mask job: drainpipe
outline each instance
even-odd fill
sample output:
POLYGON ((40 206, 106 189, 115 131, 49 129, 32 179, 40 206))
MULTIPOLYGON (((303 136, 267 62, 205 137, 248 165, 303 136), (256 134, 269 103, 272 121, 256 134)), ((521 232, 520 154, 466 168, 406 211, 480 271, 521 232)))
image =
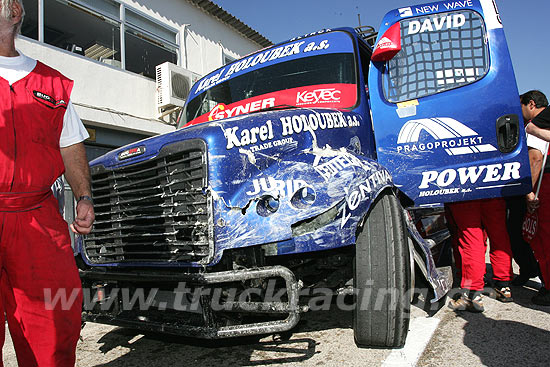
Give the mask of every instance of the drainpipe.
POLYGON ((191 24, 182 24, 180 30, 180 32, 178 33, 180 49, 179 56, 178 64, 186 69, 188 69, 188 63, 187 44, 186 39, 187 41, 187 27, 191 24))
POLYGON ((126 70, 126 65, 125 61, 126 57, 125 42, 125 23, 126 19, 125 14, 125 5, 121 3, 119 11, 120 11, 120 50, 121 68, 122 70, 126 70))
POLYGON ((38 41, 42 43, 44 42, 44 0, 38 0, 38 41))

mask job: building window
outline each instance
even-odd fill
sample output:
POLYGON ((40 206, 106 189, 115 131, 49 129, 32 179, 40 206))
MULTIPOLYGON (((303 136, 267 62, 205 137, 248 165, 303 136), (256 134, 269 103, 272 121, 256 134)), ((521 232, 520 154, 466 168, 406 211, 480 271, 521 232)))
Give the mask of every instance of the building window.
POLYGON ((177 53, 178 47, 176 41, 176 33, 171 31, 155 22, 144 17, 132 10, 126 9, 125 13, 126 23, 125 31, 126 59, 126 69, 146 76, 151 78, 155 78, 155 66, 167 61, 177 64, 177 53))
POLYGON ((25 10, 26 14, 21 29, 21 34, 25 36, 33 39, 38 40, 38 0, 25 0, 24 2, 25 10))
POLYGON ((178 62, 177 30, 168 27, 141 13, 113 0, 25 0, 26 15, 22 28, 22 35, 39 41, 39 6, 43 3, 44 11, 43 42, 82 55, 107 64, 125 69, 155 79, 155 66, 167 61, 174 63, 178 62))

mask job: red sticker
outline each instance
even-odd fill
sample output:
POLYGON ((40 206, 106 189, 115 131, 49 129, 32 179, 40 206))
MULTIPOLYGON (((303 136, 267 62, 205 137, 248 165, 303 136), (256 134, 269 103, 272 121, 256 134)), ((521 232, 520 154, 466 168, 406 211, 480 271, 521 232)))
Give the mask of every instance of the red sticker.
POLYGON ((342 108, 348 108, 355 105, 357 97, 357 88, 355 84, 344 84, 336 83, 334 84, 323 84, 289 89, 266 94, 247 99, 227 105, 222 103, 218 104, 207 113, 202 115, 187 123, 185 126, 193 125, 209 121, 218 120, 261 111, 278 106, 313 107, 342 108))

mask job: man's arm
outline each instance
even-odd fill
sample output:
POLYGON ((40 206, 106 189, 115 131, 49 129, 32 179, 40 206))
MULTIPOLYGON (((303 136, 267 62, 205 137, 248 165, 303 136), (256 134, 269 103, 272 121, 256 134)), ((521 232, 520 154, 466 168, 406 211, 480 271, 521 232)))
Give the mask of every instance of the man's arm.
POLYGON ((531 148, 528 149, 531 173, 532 179, 532 185, 534 191, 541 171, 543 156, 542 152, 537 149, 531 148))
POLYGON ((539 204, 538 198, 535 200, 535 193, 536 187, 541 171, 542 167, 543 155, 541 151, 533 148, 528 149, 531 173, 532 179, 532 183, 533 191, 526 195, 526 198, 528 209, 530 212, 538 208, 539 204))
MULTIPOLYGON (((83 196, 91 197, 90 178, 89 165, 86 157, 85 148, 83 143, 78 143, 60 149, 65 167, 65 177, 72 189, 73 193, 76 198, 83 196)), ((71 225, 73 232, 81 234, 86 234, 90 233, 95 216, 92 202, 85 199, 78 202, 76 210, 76 217, 74 221, 71 225)))
POLYGON ((539 138, 550 142, 550 130, 548 129, 544 129, 537 126, 533 123, 529 123, 525 128, 526 133, 533 135, 539 138))

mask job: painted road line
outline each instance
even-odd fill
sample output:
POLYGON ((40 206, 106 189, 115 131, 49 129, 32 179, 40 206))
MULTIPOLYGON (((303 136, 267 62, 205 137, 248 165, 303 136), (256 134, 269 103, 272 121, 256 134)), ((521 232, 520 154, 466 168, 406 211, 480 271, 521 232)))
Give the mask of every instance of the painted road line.
POLYGON ((400 349, 393 350, 383 363, 382 366, 387 367, 415 366, 422 353, 428 344, 440 321, 438 318, 419 317, 411 321, 409 332, 404 347, 400 349))

